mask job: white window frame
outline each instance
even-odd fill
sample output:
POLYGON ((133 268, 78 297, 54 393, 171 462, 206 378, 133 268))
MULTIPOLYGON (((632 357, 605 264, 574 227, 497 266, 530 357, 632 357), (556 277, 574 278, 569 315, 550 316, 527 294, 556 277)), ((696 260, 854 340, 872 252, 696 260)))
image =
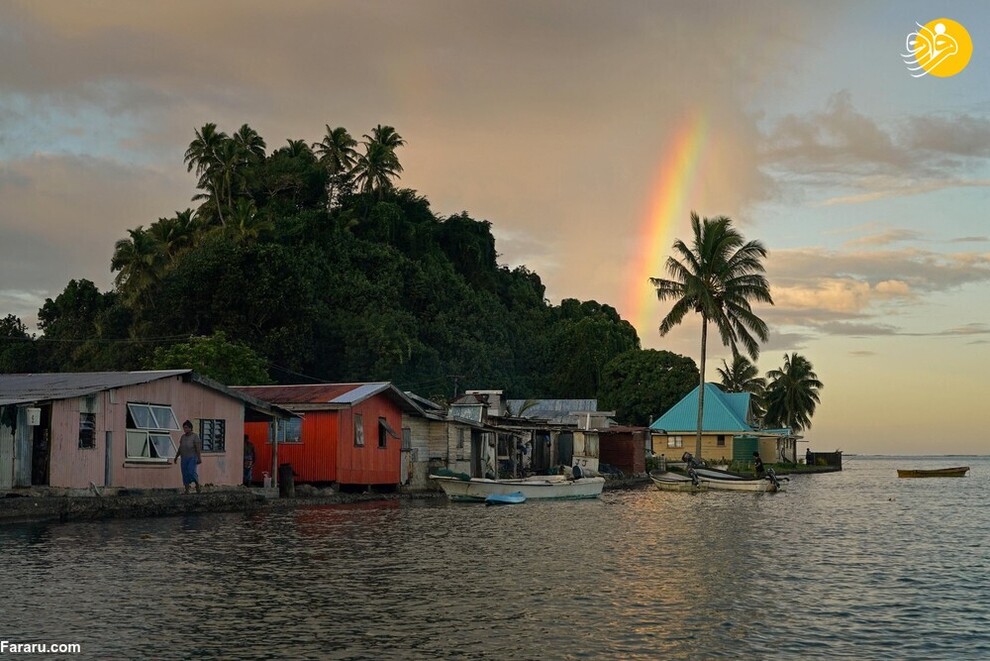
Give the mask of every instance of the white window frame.
POLYGON ((178 452, 170 432, 179 431, 178 421, 170 406, 133 402, 127 402, 127 409, 130 420, 135 424, 126 428, 125 449, 125 458, 126 462, 169 463, 178 452))

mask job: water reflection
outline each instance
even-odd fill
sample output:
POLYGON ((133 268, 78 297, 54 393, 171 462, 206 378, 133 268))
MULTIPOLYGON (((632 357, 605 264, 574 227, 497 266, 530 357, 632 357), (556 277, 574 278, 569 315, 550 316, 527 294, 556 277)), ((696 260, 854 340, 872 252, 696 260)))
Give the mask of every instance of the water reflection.
POLYGON ((971 478, 919 485, 897 480, 891 461, 853 461, 842 474, 797 477, 783 494, 674 494, 655 491, 607 492, 600 501, 541 503, 499 508, 431 501, 388 501, 235 514, 55 525, 0 526, 6 570, 0 579, 3 595, 16 595, 17 608, 3 608, 5 640, 80 642, 89 657, 220 658, 700 658, 981 658, 990 654, 990 621, 981 588, 990 560, 981 545, 990 528, 982 503, 990 473, 990 461, 972 462, 971 478))

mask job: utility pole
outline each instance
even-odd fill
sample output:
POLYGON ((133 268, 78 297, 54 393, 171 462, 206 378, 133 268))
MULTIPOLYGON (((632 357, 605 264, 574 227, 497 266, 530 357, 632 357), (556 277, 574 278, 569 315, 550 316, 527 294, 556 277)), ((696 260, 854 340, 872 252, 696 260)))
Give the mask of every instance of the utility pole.
POLYGON ((453 380, 453 399, 457 399, 458 387, 458 381, 465 377, 462 375, 448 375, 448 379, 449 378, 453 380))

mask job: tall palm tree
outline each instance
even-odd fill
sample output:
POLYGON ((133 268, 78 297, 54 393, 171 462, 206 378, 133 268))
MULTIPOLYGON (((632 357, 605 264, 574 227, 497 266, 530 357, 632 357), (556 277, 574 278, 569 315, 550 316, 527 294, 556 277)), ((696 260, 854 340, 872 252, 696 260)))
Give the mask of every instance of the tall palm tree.
POLYGON ((791 355, 785 354, 782 368, 772 370, 766 374, 769 381, 766 398, 767 404, 766 420, 768 425, 784 426, 795 433, 811 427, 811 419, 820 400, 819 392, 824 386, 817 376, 810 361, 794 351, 791 355))
POLYGON ((742 355, 735 353, 731 366, 723 359, 721 368, 717 368, 723 390, 732 393, 740 393, 745 392, 750 394, 750 401, 748 414, 750 423, 754 424, 762 420, 763 414, 763 399, 766 387, 766 379, 760 376, 757 368, 749 359, 742 355))
POLYGON ((358 143, 343 126, 331 129, 330 125, 326 125, 326 134, 321 142, 312 144, 313 151, 319 158, 320 163, 326 168, 328 175, 327 193, 328 207, 334 204, 337 193, 337 185, 341 178, 349 175, 356 163, 357 155, 355 148, 358 143))
POLYGON ((230 140, 224 132, 218 131, 215 123, 207 123, 200 129, 195 131, 195 139, 191 142, 184 155, 184 160, 187 164, 187 171, 191 171, 195 168, 196 173, 199 178, 198 187, 207 193, 199 194, 192 199, 213 199, 216 205, 220 224, 224 223, 221 198, 225 191, 221 175, 222 161, 220 154, 224 147, 230 140))
POLYGON ((693 239, 690 247, 678 238, 672 246, 675 256, 668 257, 665 267, 669 279, 650 278, 660 301, 673 300, 674 305, 658 326, 663 337, 682 321, 688 312, 694 311, 701 316, 701 342, 699 395, 695 454, 700 460, 704 402, 705 368, 708 326, 711 321, 718 330, 721 340, 737 354, 739 343, 754 360, 759 356, 759 341, 767 341, 768 327, 752 310, 750 301, 773 304, 763 264, 767 251, 760 241, 745 241, 726 216, 702 219, 692 211, 691 220, 693 239))

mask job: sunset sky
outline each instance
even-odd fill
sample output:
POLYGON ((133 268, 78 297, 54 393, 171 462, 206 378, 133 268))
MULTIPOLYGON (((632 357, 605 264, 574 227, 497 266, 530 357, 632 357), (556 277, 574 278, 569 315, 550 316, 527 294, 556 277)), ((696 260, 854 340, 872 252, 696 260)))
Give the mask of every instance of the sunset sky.
MULTIPOLYGON (((551 303, 573 297, 610 304, 636 326, 644 347, 669 349, 698 359, 701 327, 692 318, 664 339, 655 330, 666 309, 649 289, 675 238, 689 239, 689 213, 731 216, 746 237, 764 242, 775 307, 759 310, 772 329, 758 363, 762 372, 781 366, 785 352, 798 351, 812 362, 825 387, 808 439, 812 450, 891 454, 986 454, 990 449, 990 140, 990 4, 984 1, 720 2, 580 0, 314 1, 6 1, 0 4, 0 299, 0 317, 14 313, 31 327, 45 298, 58 296, 70 279, 88 278, 108 290, 113 243, 130 229, 192 206, 195 180, 181 160, 195 130, 210 121, 229 134, 246 122, 275 149, 290 139, 321 140, 327 123, 360 136, 379 124, 393 125, 408 143, 399 153, 405 171, 399 184, 424 194, 438 215, 466 212, 492 223, 502 263, 529 267, 543 277, 551 303), (950 18, 968 29, 974 49, 968 66, 954 77, 912 76, 902 58, 908 33, 937 18, 950 18)), ((712 378, 728 352, 715 344, 707 367, 712 378)))

